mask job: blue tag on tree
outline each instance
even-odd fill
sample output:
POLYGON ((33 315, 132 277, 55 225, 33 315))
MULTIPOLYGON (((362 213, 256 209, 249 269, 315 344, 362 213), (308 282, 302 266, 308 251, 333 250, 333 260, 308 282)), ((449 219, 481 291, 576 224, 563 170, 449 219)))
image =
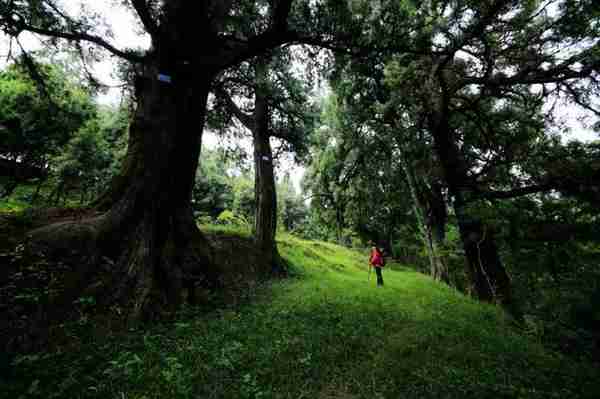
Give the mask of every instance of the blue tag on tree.
POLYGON ((171 83, 172 79, 171 80, 171 76, 164 74, 160 74, 159 72, 158 76, 158 80, 165 83, 171 83))

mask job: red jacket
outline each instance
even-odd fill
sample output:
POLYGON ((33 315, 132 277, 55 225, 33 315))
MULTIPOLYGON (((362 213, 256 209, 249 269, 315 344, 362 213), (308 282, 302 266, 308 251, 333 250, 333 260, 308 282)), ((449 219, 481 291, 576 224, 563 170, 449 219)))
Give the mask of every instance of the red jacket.
POLYGON ((372 249, 369 261, 370 264, 376 267, 383 267, 384 265, 383 256, 381 253, 378 249, 372 249))

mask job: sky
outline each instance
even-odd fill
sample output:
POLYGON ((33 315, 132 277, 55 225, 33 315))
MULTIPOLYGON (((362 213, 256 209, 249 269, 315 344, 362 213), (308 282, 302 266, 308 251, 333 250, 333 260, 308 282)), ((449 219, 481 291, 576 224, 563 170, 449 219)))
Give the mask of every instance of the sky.
MULTIPOLYGON (((139 48, 148 48, 150 44, 150 39, 148 35, 143 33, 136 16, 134 16, 130 9, 119 4, 119 0, 62 0, 62 4, 69 14, 75 16, 84 13, 96 12, 105 17, 114 34, 114 38, 110 42, 120 48, 130 47, 139 48), (85 5, 86 9, 82 11, 82 5, 85 5)), ((583 110, 568 104, 560 104, 555 109, 555 115, 561 119, 570 129, 570 133, 563 137, 564 142, 575 138, 582 141, 598 140, 598 134, 585 127, 579 120, 587 115, 583 110)), ((99 63, 93 67, 94 74, 105 84, 115 86, 121 83, 113 74, 115 63, 114 57, 109 57, 104 61, 99 63)), ((289 161, 284 161, 283 169, 288 169, 296 187, 298 190, 300 180, 304 172, 303 168, 293 164, 289 161)), ((109 89, 106 94, 99 96, 98 101, 102 103, 118 103, 120 99, 120 89, 109 89)), ((22 34, 21 40, 25 48, 30 49, 39 48, 39 41, 31 35, 22 34)), ((219 139, 213 134, 207 131, 203 137, 203 146, 213 148, 218 145, 219 139)), ((0 68, 6 62, 5 58, 8 52, 7 40, 0 37, 0 68)), ((250 141, 241 144, 246 148, 250 149, 250 141)))

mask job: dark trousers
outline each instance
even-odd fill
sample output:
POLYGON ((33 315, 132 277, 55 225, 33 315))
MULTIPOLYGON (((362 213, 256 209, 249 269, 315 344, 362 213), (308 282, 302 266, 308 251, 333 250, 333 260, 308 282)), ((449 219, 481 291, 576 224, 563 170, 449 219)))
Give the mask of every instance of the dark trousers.
POLYGON ((382 274, 382 268, 380 267, 374 267, 376 273, 377 279, 377 285, 379 286, 383 286, 384 284, 382 274))

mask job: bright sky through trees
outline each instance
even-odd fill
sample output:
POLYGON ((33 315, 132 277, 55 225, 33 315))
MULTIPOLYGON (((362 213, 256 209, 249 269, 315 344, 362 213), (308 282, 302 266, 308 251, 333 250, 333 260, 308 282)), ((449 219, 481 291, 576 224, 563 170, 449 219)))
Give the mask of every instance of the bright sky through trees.
MULTIPOLYGON (((114 37, 111 42, 121 48, 147 48, 150 44, 150 38, 139 25, 135 16, 130 13, 131 9, 123 7, 118 0, 62 0, 65 9, 73 16, 89 13, 95 13, 104 16, 106 23, 113 33, 114 37)), ((570 104, 564 104, 559 101, 554 110, 556 116, 570 129, 570 133, 564 135, 563 140, 567 141, 577 139, 586 142, 599 139, 598 134, 591 129, 589 115, 585 111, 570 104)), ((114 57, 107 56, 104 61, 93 66, 94 73, 101 82, 110 86, 118 86, 122 83, 114 75, 115 66, 114 57)), ((121 93, 119 87, 114 87, 98 97, 98 101, 102 103, 119 103, 121 93)), ((39 40, 28 33, 22 33, 21 42, 26 49, 34 49, 39 47, 39 40)), ((3 37, 0 41, 0 67, 5 63, 9 51, 7 39, 3 37)), ((206 135, 204 141, 207 146, 214 147, 218 140, 212 135, 206 135)), ((19 51, 13 47, 12 52, 19 51)), ((300 174, 292 173, 292 176, 300 174)))

